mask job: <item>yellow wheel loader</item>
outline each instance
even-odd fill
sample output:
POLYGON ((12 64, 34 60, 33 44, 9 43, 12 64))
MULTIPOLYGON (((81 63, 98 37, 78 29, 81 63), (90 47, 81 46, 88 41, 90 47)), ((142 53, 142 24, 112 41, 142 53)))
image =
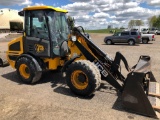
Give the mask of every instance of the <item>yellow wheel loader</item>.
MULTIPOLYGON (((122 102, 127 109, 129 111, 148 116, 156 118, 158 117, 156 111, 160 111, 160 107, 153 103, 160 97, 160 96, 155 90, 156 85, 159 88, 158 84, 152 73, 150 69, 151 63, 150 65, 151 59, 149 56, 140 56, 137 64, 130 69, 127 61, 123 55, 119 52, 117 52, 114 59, 111 58, 106 54, 91 41, 88 36, 84 31, 83 27, 75 27, 70 30, 70 25, 67 20, 66 15, 67 11, 59 8, 55 8, 50 6, 32 6, 23 9, 23 11, 19 12, 19 15, 24 16, 24 31, 22 36, 9 42, 8 46, 7 57, 9 65, 16 69, 19 79, 25 83, 32 84, 38 82, 41 78, 43 72, 49 70, 56 70, 61 68, 62 74, 66 79, 67 84, 71 90, 77 95, 86 96, 92 95, 101 85, 101 80, 105 80, 116 89, 116 91, 121 93, 122 102), (128 71, 128 74, 126 78, 121 74, 120 68, 120 64, 121 60, 125 65, 125 67, 128 71)), ((3 65, 3 61, 1 61, 0 65, 3 65)))

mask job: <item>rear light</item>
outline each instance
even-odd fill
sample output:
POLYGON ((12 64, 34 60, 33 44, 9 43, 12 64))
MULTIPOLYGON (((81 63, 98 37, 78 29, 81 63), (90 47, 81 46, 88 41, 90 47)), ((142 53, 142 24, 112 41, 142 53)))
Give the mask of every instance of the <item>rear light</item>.
POLYGON ((138 35, 138 39, 142 38, 140 37, 142 36, 138 35))
POLYGON ((154 38, 154 35, 151 37, 154 38))

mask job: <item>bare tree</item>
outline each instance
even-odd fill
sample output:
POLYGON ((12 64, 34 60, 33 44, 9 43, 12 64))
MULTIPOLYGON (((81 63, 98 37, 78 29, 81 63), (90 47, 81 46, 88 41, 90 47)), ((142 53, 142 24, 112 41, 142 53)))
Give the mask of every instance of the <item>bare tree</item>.
POLYGON ((139 30, 140 30, 140 26, 141 26, 145 23, 141 20, 130 20, 128 24, 128 27, 131 29, 133 29, 134 26, 139 26, 139 30))
POLYGON ((135 25, 138 26, 139 26, 139 30, 140 30, 140 26, 141 26, 145 23, 141 20, 135 20, 135 25))
POLYGON ((135 20, 130 20, 128 24, 128 28, 132 29, 135 25, 135 20))

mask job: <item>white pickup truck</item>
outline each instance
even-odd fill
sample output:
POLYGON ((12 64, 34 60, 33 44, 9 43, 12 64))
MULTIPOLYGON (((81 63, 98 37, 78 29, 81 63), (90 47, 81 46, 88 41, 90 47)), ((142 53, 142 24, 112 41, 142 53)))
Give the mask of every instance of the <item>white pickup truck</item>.
POLYGON ((155 41, 155 34, 145 34, 141 33, 142 43, 145 44, 146 44, 150 41, 155 41))
POLYGON ((148 34, 153 34, 157 35, 160 34, 160 30, 156 28, 151 28, 148 32, 148 34))

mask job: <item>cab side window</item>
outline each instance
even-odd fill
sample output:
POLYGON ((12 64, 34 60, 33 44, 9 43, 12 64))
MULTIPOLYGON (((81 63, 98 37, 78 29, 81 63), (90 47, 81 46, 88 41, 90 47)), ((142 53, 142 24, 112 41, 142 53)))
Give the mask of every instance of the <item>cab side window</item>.
POLYGON ((44 39, 49 39, 48 34, 48 30, 44 14, 44 12, 40 10, 36 11, 26 11, 25 17, 26 15, 25 20, 26 24, 25 24, 26 26, 25 27, 26 35, 30 37, 34 37, 44 39))
POLYGON ((129 35, 129 32, 123 32, 122 31, 121 36, 125 36, 129 35))

